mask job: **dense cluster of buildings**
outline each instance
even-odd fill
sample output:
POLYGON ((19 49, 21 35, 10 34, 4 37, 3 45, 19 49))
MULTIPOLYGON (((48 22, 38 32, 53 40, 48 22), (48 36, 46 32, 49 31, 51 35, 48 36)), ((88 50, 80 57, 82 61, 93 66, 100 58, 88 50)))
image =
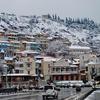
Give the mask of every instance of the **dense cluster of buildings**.
POLYGON ((90 47, 72 46, 70 42, 67 39, 63 40, 62 40, 66 45, 68 48, 68 52, 66 56, 63 55, 63 56, 58 53, 53 57, 54 56, 49 56, 46 54, 46 50, 48 47, 49 43, 56 40, 58 38, 51 38, 53 39, 48 38, 48 35, 44 34, 37 34, 33 35, 27 34, 23 34, 15 32, 10 32, 0 31, 0 87, 6 86, 21 85, 28 85, 32 84, 33 85, 37 85, 38 81, 41 80, 49 80, 49 79, 54 81, 65 80, 90 80, 94 79, 94 77, 100 74, 100 56, 95 53, 93 53, 90 47))

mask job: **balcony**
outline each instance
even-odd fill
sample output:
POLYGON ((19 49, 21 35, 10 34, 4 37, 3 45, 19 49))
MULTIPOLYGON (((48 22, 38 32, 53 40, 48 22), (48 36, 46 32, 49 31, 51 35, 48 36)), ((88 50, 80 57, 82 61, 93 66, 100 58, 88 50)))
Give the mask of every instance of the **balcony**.
POLYGON ((59 66, 51 68, 49 74, 56 75, 58 75, 65 74, 63 75, 68 74, 78 74, 79 72, 78 67, 76 66, 71 67, 73 66, 69 67, 64 66, 66 67, 59 67, 61 66, 57 67, 59 66))
POLYGON ((53 71, 48 74, 53 75, 61 75, 74 74, 78 74, 80 72, 77 70, 75 71, 53 71))

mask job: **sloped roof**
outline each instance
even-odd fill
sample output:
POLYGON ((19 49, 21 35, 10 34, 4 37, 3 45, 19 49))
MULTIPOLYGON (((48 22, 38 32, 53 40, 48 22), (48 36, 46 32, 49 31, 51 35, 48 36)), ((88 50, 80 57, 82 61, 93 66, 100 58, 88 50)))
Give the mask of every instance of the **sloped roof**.
POLYGON ((13 60, 13 57, 6 57, 3 59, 8 60, 13 60))
POLYGON ((90 49, 90 47, 84 46, 72 45, 68 48, 71 49, 90 49))

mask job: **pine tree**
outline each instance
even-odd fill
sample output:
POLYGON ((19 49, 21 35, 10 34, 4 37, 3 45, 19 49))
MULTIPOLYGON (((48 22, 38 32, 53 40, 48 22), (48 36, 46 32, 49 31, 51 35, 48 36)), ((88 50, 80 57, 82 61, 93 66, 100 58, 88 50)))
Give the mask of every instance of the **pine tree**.
POLYGON ((66 17, 65 23, 68 23, 68 18, 66 17))
POLYGON ((54 19, 57 20, 57 15, 55 13, 54 19))
POLYGON ((57 20, 60 21, 60 17, 58 16, 57 20))
POLYGON ((50 14, 48 14, 48 18, 51 19, 52 18, 50 14))
POLYGON ((55 19, 54 14, 52 15, 52 19, 55 19))

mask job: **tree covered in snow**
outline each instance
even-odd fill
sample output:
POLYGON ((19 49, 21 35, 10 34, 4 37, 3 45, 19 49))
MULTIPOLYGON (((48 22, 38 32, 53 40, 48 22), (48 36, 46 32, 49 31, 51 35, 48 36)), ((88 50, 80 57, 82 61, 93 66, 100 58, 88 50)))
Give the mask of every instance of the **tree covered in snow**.
POLYGON ((88 18, 78 19, 80 18, 75 19, 68 17, 70 18, 66 17, 65 21, 65 25, 68 27, 73 27, 74 25, 74 28, 79 28, 81 27, 83 29, 92 30, 99 27, 98 26, 93 20, 91 20, 88 18), (77 26, 78 24, 78 27, 77 26), (77 27, 75 27, 75 26, 76 26, 77 27))
POLYGON ((64 55, 68 54, 68 49, 67 45, 63 43, 63 42, 59 40, 55 40, 55 41, 50 42, 46 51, 48 53, 46 54, 53 55, 57 54, 64 55))

